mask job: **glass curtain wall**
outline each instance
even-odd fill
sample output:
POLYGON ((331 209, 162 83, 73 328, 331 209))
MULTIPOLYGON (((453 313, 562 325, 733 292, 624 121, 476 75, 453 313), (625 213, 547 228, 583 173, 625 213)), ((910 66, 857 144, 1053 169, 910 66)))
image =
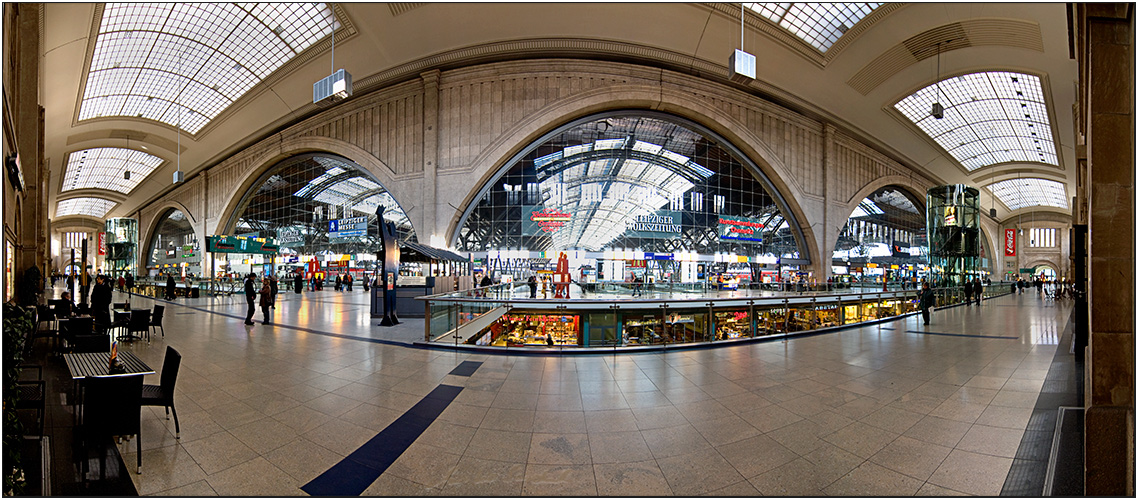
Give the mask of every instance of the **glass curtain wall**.
POLYGON ((887 186, 879 189, 867 197, 854 209, 842 230, 833 251, 833 275, 839 283, 863 284, 872 282, 879 290, 884 282, 906 284, 911 284, 927 265, 928 243, 923 202, 897 186, 887 186))
POLYGON ((175 209, 170 209, 164 215, 156 228, 148 246, 150 250, 146 266, 149 275, 164 274, 172 272, 178 275, 186 275, 201 276, 201 251, 191 223, 182 211, 175 209))
POLYGON ((556 252, 568 251, 574 271, 597 272, 603 280, 624 279, 623 272, 670 274, 675 282, 681 275, 696 278, 694 261, 722 264, 724 271, 758 275, 761 260, 773 265, 778 258, 799 259, 798 228, 784 217, 774 196, 730 145, 690 122, 663 114, 629 111, 598 116, 568 125, 527 148, 486 187, 464 217, 454 243, 456 249, 488 256, 503 255, 532 259, 542 255, 556 259, 556 252), (625 261, 628 266, 601 266, 596 260, 625 261), (681 270, 682 264, 691 264, 692 270, 681 270))
MULTIPOLYGON (((266 172, 240 203, 229 225, 232 235, 249 237, 274 238, 281 248, 272 272, 281 278, 290 278, 300 271, 308 279, 315 274, 330 281, 338 274, 349 272, 358 280, 363 273, 373 273, 380 240, 376 208, 381 205, 385 207, 384 219, 395 223, 399 241, 416 241, 415 233, 407 216, 388 191, 376 181, 370 173, 349 160, 329 154, 309 154, 288 159, 266 172)), ((253 256, 225 255, 230 262, 254 261, 253 256)))
MULTIPOLYGON (((138 274, 136 267, 136 260, 137 248, 139 240, 137 220, 128 218, 112 218, 105 221, 107 251, 105 272, 113 279, 130 274, 138 274)), ((91 246, 89 241, 89 251, 95 251, 91 246)))

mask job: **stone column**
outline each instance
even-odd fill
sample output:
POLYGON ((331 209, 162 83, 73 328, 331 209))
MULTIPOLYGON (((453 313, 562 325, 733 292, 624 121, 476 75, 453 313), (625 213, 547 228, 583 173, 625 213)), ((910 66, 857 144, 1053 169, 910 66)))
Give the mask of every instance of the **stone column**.
POLYGON ((1089 244, 1088 260, 1089 342, 1086 350, 1085 491, 1086 495, 1134 495, 1134 306, 1134 222, 1135 133, 1134 122, 1134 40, 1132 4, 1077 4, 1077 55, 1084 80, 1079 98, 1086 128, 1089 244))
POLYGON ((20 277, 28 267, 35 266, 45 273, 51 271, 43 266, 42 238, 47 220, 43 172, 42 125, 43 113, 38 101, 40 48, 39 43, 39 4, 17 4, 11 7, 17 11, 16 27, 17 31, 15 53, 17 71, 15 77, 16 90, 8 97, 13 100, 16 142, 25 183, 24 194, 18 238, 16 273, 20 277))
POLYGON ((440 71, 434 70, 420 74, 423 81, 423 171, 422 204, 424 208, 423 221, 423 227, 417 229, 419 242, 423 244, 434 245, 431 236, 437 236, 445 239, 445 228, 440 228, 437 218, 437 184, 439 100, 439 93, 438 86, 440 71))

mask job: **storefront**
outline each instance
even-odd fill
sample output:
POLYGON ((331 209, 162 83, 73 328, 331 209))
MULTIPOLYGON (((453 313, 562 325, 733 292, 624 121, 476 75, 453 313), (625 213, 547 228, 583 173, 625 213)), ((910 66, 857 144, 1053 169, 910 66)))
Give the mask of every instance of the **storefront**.
POLYGON ((581 315, 532 312, 521 314, 505 314, 491 325, 487 332, 467 342, 473 344, 506 347, 529 346, 548 346, 581 345, 581 315))

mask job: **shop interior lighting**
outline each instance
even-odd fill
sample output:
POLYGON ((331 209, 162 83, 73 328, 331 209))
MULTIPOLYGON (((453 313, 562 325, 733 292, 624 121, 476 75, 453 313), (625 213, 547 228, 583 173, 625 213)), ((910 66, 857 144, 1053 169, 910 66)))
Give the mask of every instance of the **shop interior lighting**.
POLYGON ((192 135, 269 75, 311 45, 332 33, 335 26, 331 8, 324 3, 107 3, 104 9, 80 107, 79 120, 117 116, 146 118, 177 127, 179 106, 185 110, 181 128, 192 135), (180 53, 185 53, 185 65, 180 65, 177 60, 180 53))
POLYGON ((111 190, 125 194, 129 193, 163 162, 162 158, 128 148, 104 147, 81 150, 69 154, 65 170, 62 191, 91 188, 111 190), (129 178, 123 175, 124 170, 134 173, 129 178))
POLYGON ((62 200, 57 203, 56 218, 65 216, 76 215, 82 215, 89 216, 101 219, 105 218, 106 214, 115 207, 117 203, 107 199, 91 197, 81 197, 62 200))
POLYGON ((996 197, 1012 211, 1025 207, 1040 206, 1054 207, 1068 209, 1068 200, 1064 183, 1038 178, 1017 178, 997 182, 986 186, 992 193, 996 197))
POLYGON ((847 31, 883 3, 744 3, 744 5, 772 22, 780 26, 820 51, 824 53, 847 31))
POLYGON ((1038 76, 1009 72, 982 72, 963 75, 941 82, 941 103, 944 107, 944 119, 936 119, 927 113, 936 98, 937 86, 931 85, 915 92, 894 105, 896 109, 947 151, 969 171, 990 165, 1009 162, 1036 162, 1059 166, 1046 103, 1038 76))

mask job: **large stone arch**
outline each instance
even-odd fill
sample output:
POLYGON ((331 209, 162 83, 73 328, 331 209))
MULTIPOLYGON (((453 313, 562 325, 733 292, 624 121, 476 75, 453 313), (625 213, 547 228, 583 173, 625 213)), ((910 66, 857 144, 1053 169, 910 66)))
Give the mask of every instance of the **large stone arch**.
POLYGON ((1035 257, 1028 261, 1028 265, 1022 266, 1025 268, 1031 268, 1033 269, 1041 265, 1045 265, 1049 267, 1055 271, 1057 275, 1062 273, 1063 269, 1050 259, 1042 258, 1035 257))
POLYGON ((155 231, 169 210, 174 209, 181 211, 188 218, 198 240, 204 247, 205 235, 201 234, 202 228, 200 221, 186 205, 179 201, 166 199, 156 206, 157 210, 151 213, 145 221, 139 220, 139 230, 138 252, 136 256, 136 269, 141 270, 145 268, 145 264, 148 260, 148 255, 144 255, 149 249, 155 231))
POLYGON ((839 200, 837 205, 831 204, 830 218, 823 244, 826 249, 824 256, 828 262, 832 257, 832 253, 841 232, 852 213, 863 200, 879 189, 890 186, 894 186, 908 192, 916 200, 915 206, 921 211, 925 210, 924 196, 929 186, 920 185, 912 176, 894 175, 889 175, 876 178, 859 188, 848 200, 839 200), (835 206, 842 208, 835 210, 835 206))
MULTIPOLYGON (((397 200, 402 200, 400 190, 406 189, 403 182, 397 181, 393 172, 384 162, 362 148, 349 142, 321 136, 302 136, 281 140, 278 147, 257 156, 251 163, 254 167, 246 170, 241 178, 226 194, 224 208, 218 215, 212 234, 222 234, 229 229, 227 226, 234 212, 248 190, 254 188, 253 184, 267 171, 288 158, 307 153, 326 153, 344 157, 372 174, 387 191, 397 200)), ((414 228, 416 220, 412 217, 411 222, 414 228)))
POLYGON ((649 110, 662 112, 687 119, 716 133, 736 148, 759 168, 785 202, 784 211, 789 211, 797 221, 804 240, 800 242, 800 255, 808 256, 816 268, 819 262, 828 263, 828 259, 822 260, 813 223, 816 218, 812 212, 820 212, 820 207, 803 207, 808 195, 787 179, 793 179, 783 162, 756 134, 730 114, 693 97, 693 93, 657 86, 627 85, 598 89, 556 102, 529 115, 516 123, 483 149, 473 162, 476 170, 462 177, 459 185, 448 186, 459 196, 449 197, 442 188, 439 192, 439 213, 445 213, 448 199, 462 199, 458 206, 450 205, 451 216, 445 231, 447 242, 453 242, 457 235, 461 218, 466 209, 475 201, 482 188, 517 154, 546 134, 577 119, 609 111, 632 110, 649 110), (472 185, 472 176, 478 180, 472 185))

